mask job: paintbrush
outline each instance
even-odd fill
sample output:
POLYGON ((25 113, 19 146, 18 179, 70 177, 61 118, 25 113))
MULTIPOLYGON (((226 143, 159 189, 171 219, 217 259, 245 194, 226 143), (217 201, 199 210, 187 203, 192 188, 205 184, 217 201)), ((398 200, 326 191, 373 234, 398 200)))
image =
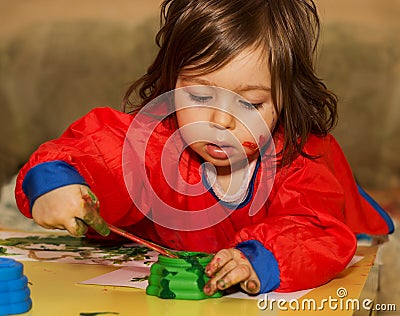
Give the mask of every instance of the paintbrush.
MULTIPOLYGON (((179 256, 175 253, 162 246, 146 240, 125 231, 111 224, 107 223, 109 230, 117 234, 133 241, 141 244, 165 256, 172 258, 179 258, 179 256)), ((86 207, 95 211, 98 212, 99 208, 99 202, 95 195, 89 190, 87 193, 82 196, 86 207)))
POLYGON ((113 225, 109 224, 108 225, 109 229, 113 232, 130 240, 141 244, 165 256, 172 258, 179 258, 179 256, 175 253, 159 245, 141 238, 137 236, 123 230, 113 225))

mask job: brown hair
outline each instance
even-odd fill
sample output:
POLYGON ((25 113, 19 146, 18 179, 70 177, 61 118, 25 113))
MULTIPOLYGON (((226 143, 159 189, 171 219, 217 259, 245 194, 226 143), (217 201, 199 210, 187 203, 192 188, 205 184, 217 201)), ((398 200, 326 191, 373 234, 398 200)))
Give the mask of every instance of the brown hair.
POLYGON ((335 126, 337 119, 337 98, 315 74, 314 60, 320 29, 320 23, 315 4, 312 0, 164 0, 161 9, 161 28, 156 37, 156 42, 159 47, 159 51, 153 63, 148 69, 147 73, 131 85, 124 98, 123 105, 125 112, 128 108, 138 109, 160 95, 174 89, 179 74, 183 68, 198 71, 205 74, 223 67, 245 49, 251 47, 261 47, 266 50, 271 74, 272 99, 276 108, 281 104, 282 108, 278 122, 284 128, 284 142, 283 149, 279 154, 283 165, 290 163, 298 154, 314 159, 302 150, 310 133, 324 136, 335 126), (140 99, 140 105, 136 107, 130 99, 134 95, 140 99))

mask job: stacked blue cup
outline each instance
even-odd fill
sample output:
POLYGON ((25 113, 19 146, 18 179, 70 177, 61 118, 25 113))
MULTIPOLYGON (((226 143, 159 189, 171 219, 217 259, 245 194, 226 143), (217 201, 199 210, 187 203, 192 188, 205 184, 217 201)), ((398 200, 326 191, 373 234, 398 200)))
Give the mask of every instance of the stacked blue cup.
POLYGON ((8 315, 24 313, 31 309, 32 305, 32 302, 30 298, 30 291, 28 287, 28 280, 23 274, 23 266, 21 263, 9 258, 0 258, 0 315, 8 315))

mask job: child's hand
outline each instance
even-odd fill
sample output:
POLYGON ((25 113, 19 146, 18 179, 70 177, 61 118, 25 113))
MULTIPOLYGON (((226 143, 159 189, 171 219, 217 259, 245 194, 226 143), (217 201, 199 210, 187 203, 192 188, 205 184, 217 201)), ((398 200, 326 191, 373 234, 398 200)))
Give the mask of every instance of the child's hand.
POLYGON ((99 205, 98 201, 94 195, 87 186, 75 184, 61 187, 53 190, 37 198, 33 205, 32 212, 32 216, 35 222, 45 228, 52 229, 66 229, 72 235, 80 236, 86 233, 87 229, 87 225, 91 227, 99 233, 104 236, 108 235, 110 231, 104 219, 100 216, 98 211, 99 205), (89 204, 86 198, 89 197, 89 204))
POLYGON ((241 288, 249 294, 255 294, 259 292, 260 288, 260 282, 252 266, 245 256, 237 249, 232 248, 228 249, 224 249, 218 252, 207 266, 205 270, 206 275, 211 278, 204 288, 204 293, 210 296, 214 294, 219 290, 224 290, 238 283, 240 283, 241 288))

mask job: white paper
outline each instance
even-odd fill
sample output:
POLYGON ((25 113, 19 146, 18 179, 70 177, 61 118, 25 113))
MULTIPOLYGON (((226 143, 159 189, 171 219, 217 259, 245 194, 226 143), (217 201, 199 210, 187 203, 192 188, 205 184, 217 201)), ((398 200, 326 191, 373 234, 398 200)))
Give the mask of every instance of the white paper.
MULTIPOLYGON (((133 278, 146 278, 150 273, 150 267, 125 267, 114 271, 79 283, 82 284, 87 284, 109 286, 118 286, 131 287, 141 289, 146 289, 148 282, 147 281, 132 281, 133 278)), ((282 300, 289 301, 295 299, 299 299, 313 289, 305 290, 287 293, 274 292, 270 292, 266 294, 261 294, 254 297, 242 292, 238 292, 227 295, 224 297, 243 299, 249 299, 258 300, 262 299, 275 300, 282 300)), ((347 267, 351 266, 360 261, 364 257, 355 255, 347 267)))
POLYGON ((114 271, 79 283, 80 284, 87 284, 108 286, 113 285, 111 286, 132 287, 142 289, 146 289, 148 282, 147 280, 142 281, 138 281, 132 280, 143 278, 147 279, 150 273, 150 267, 125 267, 114 271))
POLYGON ((130 242, 120 246, 110 247, 91 243, 85 238, 80 238, 69 235, 62 234, 30 233, 6 231, 0 231, 0 255, 22 261, 37 261, 88 264, 95 264, 119 266, 126 266, 149 267, 153 262, 157 261, 158 253, 135 243, 130 242))

